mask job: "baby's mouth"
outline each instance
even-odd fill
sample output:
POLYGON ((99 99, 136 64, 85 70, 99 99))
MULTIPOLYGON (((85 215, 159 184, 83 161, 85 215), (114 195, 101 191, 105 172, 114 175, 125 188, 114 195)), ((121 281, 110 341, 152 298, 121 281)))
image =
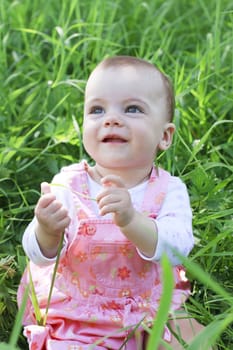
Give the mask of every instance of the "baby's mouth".
POLYGON ((104 143, 125 143, 128 141, 122 137, 118 135, 110 135, 105 137, 104 137, 102 141, 104 143))

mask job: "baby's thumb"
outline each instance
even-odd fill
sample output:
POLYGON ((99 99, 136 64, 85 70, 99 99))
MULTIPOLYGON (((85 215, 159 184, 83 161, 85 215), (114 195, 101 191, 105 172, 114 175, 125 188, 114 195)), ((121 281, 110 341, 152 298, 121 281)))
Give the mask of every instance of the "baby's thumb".
POLYGON ((41 194, 44 194, 51 193, 51 189, 49 184, 46 182, 42 182, 41 185, 41 194))

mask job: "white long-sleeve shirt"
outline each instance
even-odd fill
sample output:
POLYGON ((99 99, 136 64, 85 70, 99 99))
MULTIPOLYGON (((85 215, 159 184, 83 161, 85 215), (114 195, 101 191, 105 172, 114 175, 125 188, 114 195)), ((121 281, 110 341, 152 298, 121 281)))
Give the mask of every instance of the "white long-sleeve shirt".
MULTIPOLYGON (((182 255, 187 256, 191 250, 194 244, 194 239, 192 231, 192 213, 189 198, 185 184, 177 177, 171 176, 169 181, 168 188, 165 198, 160 211, 155 221, 158 232, 158 240, 154 256, 150 257, 146 257, 138 250, 139 255, 144 259, 150 261, 155 262, 159 261, 163 253, 167 254, 172 264, 175 265, 181 263, 173 250, 177 251, 182 255)), ((36 264, 41 265, 47 265, 55 262, 56 257, 51 259, 45 257, 42 253, 36 238, 35 229, 36 219, 35 217, 26 229, 23 238, 23 246, 27 256, 36 264)), ((77 232, 78 226, 78 222, 72 193, 67 188, 58 186, 51 186, 52 191, 68 210, 71 221, 68 230, 71 232, 77 232)), ((141 205, 147 184, 147 181, 135 187, 129 189, 133 205, 135 209, 140 211, 141 205)), ((101 191, 102 187, 88 176, 88 182, 90 195, 93 199, 101 191)), ((63 247, 61 254, 65 254, 68 242, 65 236, 63 247)), ((60 182, 59 174, 54 177, 53 182, 55 184, 60 182)), ((97 203, 93 201, 96 214, 98 217, 98 208, 97 203)))

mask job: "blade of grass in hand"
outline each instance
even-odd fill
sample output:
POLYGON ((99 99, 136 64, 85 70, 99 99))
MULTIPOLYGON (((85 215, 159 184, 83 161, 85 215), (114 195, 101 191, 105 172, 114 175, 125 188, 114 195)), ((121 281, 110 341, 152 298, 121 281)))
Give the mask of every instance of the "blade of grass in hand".
POLYGON ((33 281, 30 267, 30 263, 28 263, 29 281, 30 291, 31 297, 31 301, 34 309, 36 320, 38 325, 42 325, 42 317, 39 306, 38 300, 36 294, 34 285, 33 281))
POLYGON ((50 186, 53 186, 62 187, 68 190, 69 190, 78 196, 82 197, 83 198, 91 200, 96 201, 96 199, 89 196, 80 192, 73 190, 67 186, 63 185, 64 184, 53 183, 49 183, 50 186))
POLYGON ((48 312, 50 304, 52 293, 54 285, 56 274, 59 262, 61 250, 63 245, 64 235, 64 231, 63 233, 60 240, 59 244, 58 249, 56 260, 54 267, 51 283, 49 293, 46 309, 43 321, 43 325, 45 326, 46 324, 48 312))

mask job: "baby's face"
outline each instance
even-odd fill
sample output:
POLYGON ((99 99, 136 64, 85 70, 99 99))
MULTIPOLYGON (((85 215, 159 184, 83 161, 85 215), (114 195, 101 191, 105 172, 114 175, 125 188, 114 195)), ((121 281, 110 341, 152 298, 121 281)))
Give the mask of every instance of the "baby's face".
POLYGON ((147 68, 127 66, 106 68, 98 68, 91 74, 86 87, 83 130, 83 140, 85 148, 88 153, 97 163, 103 167, 120 168, 124 169, 133 168, 148 167, 152 165, 158 148, 163 148, 161 144, 164 137, 164 132, 170 124, 167 120, 167 107, 165 87, 159 72, 147 68))

